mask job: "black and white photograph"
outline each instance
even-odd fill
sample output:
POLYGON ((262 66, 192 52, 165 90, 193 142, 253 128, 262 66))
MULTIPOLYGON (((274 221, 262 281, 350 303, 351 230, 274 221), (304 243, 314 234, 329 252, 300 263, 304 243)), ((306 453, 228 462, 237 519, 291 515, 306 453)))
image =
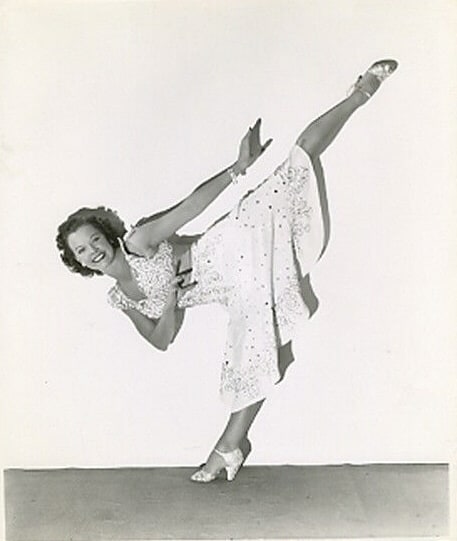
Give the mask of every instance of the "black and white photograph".
POLYGON ((0 3, 0 175, 2 278, 0 413, 0 539, 7 541, 123 541, 169 539, 357 539, 398 540, 451 539, 457 535, 457 180, 457 2, 447 0, 8 0, 0 3))

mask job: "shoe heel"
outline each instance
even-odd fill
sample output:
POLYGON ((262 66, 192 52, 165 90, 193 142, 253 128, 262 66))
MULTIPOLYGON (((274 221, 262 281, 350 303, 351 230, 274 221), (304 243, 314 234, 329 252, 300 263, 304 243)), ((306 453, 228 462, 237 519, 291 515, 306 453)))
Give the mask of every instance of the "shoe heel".
POLYGON ((230 452, 222 452, 215 448, 215 452, 221 456, 224 460, 226 464, 224 468, 226 471, 227 481, 233 481, 235 478, 244 461, 244 457, 241 449, 238 448, 230 452))
POLYGON ((225 468, 227 477, 227 481, 233 481, 235 478, 240 468, 241 464, 237 467, 230 467, 228 466, 225 468))

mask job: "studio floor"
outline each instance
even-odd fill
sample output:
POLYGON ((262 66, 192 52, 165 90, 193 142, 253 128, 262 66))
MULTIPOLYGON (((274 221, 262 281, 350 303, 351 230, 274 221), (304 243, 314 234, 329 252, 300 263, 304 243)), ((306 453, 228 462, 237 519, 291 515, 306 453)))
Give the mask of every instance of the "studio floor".
POLYGON ((221 479, 205 486, 188 481, 191 468, 148 468, 25 470, 12 469, 4 471, 7 541, 71 541, 179 539, 282 539, 398 537, 444 537, 448 535, 448 467, 444 465, 388 465, 293 466, 245 466, 232 484, 221 479))

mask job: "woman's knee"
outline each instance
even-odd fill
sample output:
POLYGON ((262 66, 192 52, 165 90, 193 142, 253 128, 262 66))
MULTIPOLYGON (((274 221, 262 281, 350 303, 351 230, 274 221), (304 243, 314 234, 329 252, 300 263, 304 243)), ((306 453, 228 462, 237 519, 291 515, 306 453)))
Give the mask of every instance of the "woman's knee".
POLYGON ((309 156, 310 158, 314 159, 318 158, 320 153, 319 150, 319 141, 315 138, 303 133, 297 138, 296 144, 302 148, 309 156))

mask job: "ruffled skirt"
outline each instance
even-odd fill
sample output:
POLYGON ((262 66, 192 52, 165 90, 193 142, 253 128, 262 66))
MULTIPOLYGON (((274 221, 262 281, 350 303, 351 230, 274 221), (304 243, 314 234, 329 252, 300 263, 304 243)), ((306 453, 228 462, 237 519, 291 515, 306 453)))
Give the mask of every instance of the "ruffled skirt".
POLYGON ((328 239, 328 225, 324 184, 322 171, 299 146, 294 146, 286 160, 263 182, 244 196, 232 211, 212 225, 192 247, 193 280, 198 284, 180 299, 179 305, 184 308, 212 302, 223 303, 229 314, 226 344, 223 355, 220 390, 222 398, 230 407, 233 413, 265 398, 273 387, 282 377, 282 367, 290 361, 291 352, 288 345, 296 328, 308 319, 313 309, 307 297, 308 273, 322 254, 328 239))

